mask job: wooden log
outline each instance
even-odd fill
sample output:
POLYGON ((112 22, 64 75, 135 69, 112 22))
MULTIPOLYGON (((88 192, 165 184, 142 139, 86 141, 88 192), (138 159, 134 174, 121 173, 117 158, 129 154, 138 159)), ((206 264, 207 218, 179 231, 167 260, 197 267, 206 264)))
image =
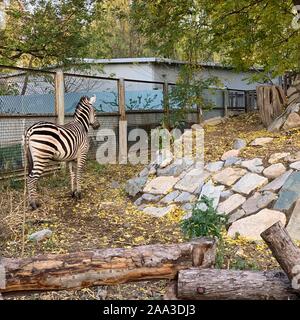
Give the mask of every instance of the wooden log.
MULTIPOLYGON (((300 250, 293 242, 291 238, 286 230, 280 221, 274 224, 263 232, 261 234, 262 239, 265 241, 272 252, 273 255, 276 259, 291 281, 295 280, 295 276, 300 273, 300 250)), ((298 283, 300 284, 300 280, 298 283)))
POLYGON ((284 273, 276 271, 264 271, 266 272, 253 271, 205 269, 193 268, 179 271, 177 287, 177 298, 181 299, 206 300, 256 300, 279 300, 300 299, 299 295, 294 292, 288 279, 284 273))
POLYGON ((128 249, 120 248, 106 249, 55 255, 53 254, 41 255, 30 258, 20 259, 2 258, 0 263, 4 266, 6 285, 2 288, 0 288, 0 292, 4 293, 8 292, 50 290, 78 289, 97 285, 111 285, 123 283, 131 281, 155 279, 173 279, 177 276, 178 270, 196 266, 210 267, 214 264, 216 251, 216 245, 215 241, 207 238, 202 238, 191 242, 179 244, 161 245, 149 245, 136 247, 128 249))
POLYGON ((284 111, 284 107, 286 103, 286 99, 283 92, 282 88, 278 86, 263 85, 256 88, 257 94, 257 104, 259 111, 261 120, 266 127, 269 127, 278 116, 284 111))

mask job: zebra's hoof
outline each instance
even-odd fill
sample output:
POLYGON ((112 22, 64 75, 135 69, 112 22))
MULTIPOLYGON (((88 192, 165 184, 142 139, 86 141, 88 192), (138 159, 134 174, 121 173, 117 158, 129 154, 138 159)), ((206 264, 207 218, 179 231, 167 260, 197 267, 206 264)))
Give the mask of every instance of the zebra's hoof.
POLYGON ((30 201, 30 206, 32 210, 35 210, 39 208, 40 207, 40 203, 36 202, 37 201, 32 201, 31 203, 30 201))
POLYGON ((82 196, 81 192, 75 191, 73 191, 72 194, 72 198, 74 198, 78 200, 79 200, 83 197, 82 196))

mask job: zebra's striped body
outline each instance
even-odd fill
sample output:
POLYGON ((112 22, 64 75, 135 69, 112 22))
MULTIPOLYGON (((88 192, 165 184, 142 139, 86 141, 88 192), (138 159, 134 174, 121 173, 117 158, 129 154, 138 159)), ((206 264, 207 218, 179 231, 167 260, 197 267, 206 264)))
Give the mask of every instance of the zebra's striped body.
POLYGON ((27 184, 30 205, 34 209, 38 208, 37 200, 36 185, 37 181, 44 171, 50 161, 67 161, 69 165, 71 180, 72 195, 77 198, 81 198, 81 178, 82 172, 86 159, 89 147, 89 142, 88 135, 89 125, 96 129, 100 126, 95 116, 95 111, 92 105, 95 101, 94 96, 90 100, 86 97, 82 97, 76 108, 73 121, 65 125, 58 125, 48 122, 38 122, 26 130, 24 135, 25 151, 28 161, 28 170, 29 174, 27 184), (76 173, 74 169, 75 163, 77 167, 76 173), (75 178, 76 180, 76 189, 75 186, 75 178))

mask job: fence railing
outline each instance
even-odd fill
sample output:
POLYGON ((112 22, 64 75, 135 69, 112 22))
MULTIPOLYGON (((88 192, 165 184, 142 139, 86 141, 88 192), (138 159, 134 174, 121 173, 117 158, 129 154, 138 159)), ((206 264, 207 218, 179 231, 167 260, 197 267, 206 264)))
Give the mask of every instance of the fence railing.
MULTIPOLYGON (((116 133, 119 155, 121 159, 127 154, 127 137, 128 127, 147 127, 156 126, 164 121, 166 126, 169 126, 170 117, 176 106, 170 106, 169 99, 170 93, 176 84, 171 82, 150 81, 79 74, 75 72, 64 72, 60 70, 43 70, 9 67, 0 65, 0 176, 24 168, 24 157, 22 145, 22 136, 25 129, 37 121, 48 121, 63 124, 70 121, 80 97, 84 95, 96 95, 97 99, 95 105, 102 127, 111 129, 116 133)), ((215 106, 213 110, 209 111, 208 116, 221 116, 226 115, 226 110, 246 111, 255 108, 255 96, 253 92, 249 92, 231 89, 227 90, 216 89, 212 96, 210 89, 205 94, 207 99, 212 101, 215 106)), ((190 110, 187 122, 199 122, 201 109, 199 105, 198 107, 190 110)), ((100 142, 96 141, 96 132, 92 130, 90 134, 92 141, 91 153, 95 155, 96 149, 100 142)))

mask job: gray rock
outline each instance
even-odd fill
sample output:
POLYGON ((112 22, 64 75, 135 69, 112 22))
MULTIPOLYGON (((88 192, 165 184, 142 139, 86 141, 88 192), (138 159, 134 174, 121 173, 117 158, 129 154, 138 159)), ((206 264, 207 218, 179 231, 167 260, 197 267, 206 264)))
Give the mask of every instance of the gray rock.
POLYGON ((181 206, 182 210, 189 212, 193 209, 193 204, 189 203, 186 203, 181 206))
POLYGON ((192 194, 188 192, 183 192, 178 195, 178 196, 174 201, 174 202, 179 203, 184 203, 188 202, 190 203, 196 200, 196 199, 195 195, 192 194))
POLYGON ((227 225, 231 225, 234 222, 244 217, 246 213, 245 212, 243 209, 239 209, 237 210, 231 214, 230 215, 227 222, 227 225))
POLYGON ((188 192, 193 193, 200 191, 199 189, 202 187, 206 179, 208 178, 209 174, 208 172, 204 171, 201 169, 193 169, 189 171, 188 171, 186 175, 179 181, 177 183, 175 186, 175 189, 188 192))
POLYGON ((183 158, 179 159, 176 159, 173 163, 162 169, 159 168, 157 171, 157 175, 160 176, 174 176, 176 177, 186 170, 194 164, 194 161, 189 159, 183 158))
POLYGON ((176 190, 174 191, 173 191, 166 195, 161 201, 163 203, 169 204, 170 203, 174 202, 174 199, 177 198, 180 193, 180 191, 176 190))
POLYGON ((291 174, 292 174, 293 170, 289 170, 282 175, 275 179, 271 182, 262 188, 261 191, 271 191, 275 192, 279 190, 284 184, 285 182, 291 174))
POLYGON ((295 162, 300 161, 300 151, 297 152, 297 153, 290 155, 284 158, 285 161, 290 162, 295 162))
POLYGON ((143 212, 159 218, 164 216, 171 212, 175 207, 174 205, 170 205, 166 207, 147 207, 143 209, 143 212))
POLYGON ((120 188, 120 183, 117 181, 113 180, 111 183, 111 188, 115 189, 120 188))
POLYGON ((155 178, 149 182, 148 182, 144 188, 143 192, 147 193, 164 195, 170 192, 171 190, 178 181, 179 178, 171 176, 161 176, 155 178))
POLYGON ((239 179, 246 174, 247 171, 245 169, 235 168, 228 167, 217 173, 212 176, 214 177, 212 177, 215 182, 225 185, 230 186, 236 182, 239 179))
POLYGON ((229 189, 227 190, 223 190, 225 191, 221 192, 220 199, 220 201, 224 201, 230 197, 232 194, 233 196, 233 191, 229 189))
POLYGON ((240 150, 232 149, 234 150, 230 150, 226 152, 222 155, 221 160, 225 161, 226 160, 231 157, 238 157, 240 150))
POLYGON ((241 164, 242 160, 241 158, 237 157, 230 157, 226 159, 224 166, 226 167, 234 165, 238 165, 241 164))
POLYGON ((300 161, 295 161, 297 162, 294 162, 290 164, 290 168, 293 169, 300 171, 300 161))
POLYGON ((143 188, 147 181, 147 177, 136 177, 127 181, 125 188, 125 191, 131 196, 135 196, 140 192, 144 189, 143 188))
POLYGON ((251 146, 264 146, 264 145, 269 143, 275 138, 267 137, 263 137, 261 138, 257 138, 250 143, 251 146))
POLYGON ((38 242, 51 237, 52 233, 53 232, 49 229, 44 229, 39 231, 38 231, 28 236, 28 238, 30 241, 34 241, 38 242))
POLYGON ((192 214, 191 210, 190 212, 189 210, 182 218, 182 220, 186 220, 191 218, 192 214))
POLYGON ((283 153, 275 153, 271 155, 268 161, 268 163, 272 164, 276 163, 281 160, 291 155, 290 154, 289 152, 285 152, 283 153))
POLYGON ((218 205, 220 200, 221 193, 224 189, 225 188, 223 185, 219 186, 214 186, 214 185, 211 180, 204 184, 204 186, 202 188, 201 195, 200 193, 199 200, 200 200, 202 196, 205 196, 211 199, 213 199, 213 207, 216 208, 217 208, 218 205))
POLYGON ((243 167, 254 173, 260 173, 264 170, 263 163, 262 159, 258 158, 254 158, 254 159, 242 161, 241 163, 241 167, 243 167))
POLYGON ((134 201, 134 205, 138 207, 141 205, 142 205, 143 201, 142 195, 141 197, 140 197, 134 201))
POLYGON ((268 179, 257 174, 253 173, 248 173, 240 179, 232 188, 233 191, 241 193, 246 195, 250 194, 253 190, 255 190, 264 185, 268 182, 268 179))
POLYGON ((149 172, 149 170, 146 166, 139 174, 139 177, 143 177, 148 176, 149 172))
POLYGON ((156 195, 145 193, 142 195, 142 199, 146 202, 156 202, 160 200, 161 199, 161 195, 156 195))
POLYGON ((238 220, 232 223, 228 231, 228 235, 231 237, 235 237, 236 234, 238 234, 249 239, 254 240, 261 240, 260 234, 276 222, 281 221, 284 226, 286 222, 286 216, 281 212, 267 209, 263 209, 258 213, 238 220))
POLYGON ((292 209, 295 203, 300 196, 300 172, 293 172, 288 178, 285 182, 279 194, 279 197, 274 206, 274 209, 277 210, 287 213, 289 213, 292 209))
POLYGON ((300 240, 300 199, 298 199, 291 215, 290 219, 286 228, 288 232, 292 239, 296 240, 300 240))
POLYGON ((242 149, 246 147, 247 143, 244 139, 237 138, 236 140, 235 138, 233 145, 233 149, 237 149, 238 150, 242 149))
POLYGON ((285 166, 281 163, 276 163, 271 165, 265 169, 264 168, 263 175, 269 179, 273 179, 278 177, 282 175, 282 174, 286 172, 286 170, 285 166))
POLYGON ((271 203, 277 199, 277 195, 275 193, 268 191, 266 191, 262 193, 256 192, 252 197, 248 198, 246 202, 242 205, 242 209, 245 211, 245 215, 249 215, 257 212, 271 204, 271 203))
POLYGON ((217 172, 221 170, 224 164, 224 162, 222 161, 214 161, 216 162, 212 162, 208 163, 205 167, 205 171, 206 170, 210 172, 217 172))
POLYGON ((300 117, 298 113, 294 112, 290 114, 289 115, 286 120, 282 128, 284 129, 282 130, 288 130, 294 128, 296 128, 300 126, 300 117))
POLYGON ((234 211, 242 205, 246 200, 246 198, 239 194, 235 194, 231 196, 228 199, 223 202, 219 204, 218 209, 217 209, 220 214, 224 214, 223 213, 227 215, 234 211))

